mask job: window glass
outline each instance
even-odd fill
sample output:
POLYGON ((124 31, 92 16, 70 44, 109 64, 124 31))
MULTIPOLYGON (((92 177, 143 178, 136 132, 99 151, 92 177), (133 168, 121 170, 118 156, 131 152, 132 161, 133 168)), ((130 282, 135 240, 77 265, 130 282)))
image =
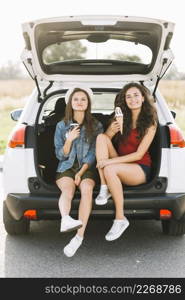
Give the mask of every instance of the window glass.
POLYGON ((79 40, 67 41, 61 43, 55 44, 50 45, 43 50, 43 56, 42 54, 43 61, 46 65, 58 62, 71 61, 82 59, 83 60, 91 60, 98 59, 96 60, 107 59, 111 59, 116 60, 133 62, 146 64, 150 64, 152 59, 152 52, 149 47, 138 43, 114 39, 110 39, 104 42, 94 43, 96 42, 90 42, 84 38, 79 40))

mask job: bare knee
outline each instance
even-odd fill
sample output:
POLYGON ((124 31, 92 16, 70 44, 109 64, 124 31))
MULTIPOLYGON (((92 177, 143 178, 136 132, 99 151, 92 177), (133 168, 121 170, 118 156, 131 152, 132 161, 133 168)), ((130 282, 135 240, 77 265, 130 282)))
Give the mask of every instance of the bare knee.
POLYGON ((97 137, 96 142, 98 143, 103 142, 101 141, 107 139, 107 137, 104 133, 100 133, 97 137))
POLYGON ((94 181, 92 180, 86 179, 88 180, 84 180, 87 182, 82 182, 80 186, 81 195, 84 196, 91 196, 93 191, 94 185, 94 181))
POLYGON ((60 189, 61 193, 65 198, 69 198, 69 199, 73 198, 75 191, 75 186, 73 185, 68 184, 64 185, 58 185, 59 189, 60 189))
POLYGON ((95 184, 86 184, 82 186, 81 187, 80 189, 82 194, 88 194, 92 193, 94 185, 95 184))
POLYGON ((66 178, 64 177, 62 178, 57 180, 56 183, 58 187, 62 193, 63 194, 74 194, 76 187, 73 179, 71 178, 66 177, 66 178))
POLYGON ((107 179, 107 177, 111 177, 116 174, 116 170, 114 165, 108 165, 104 167, 104 175, 107 179))

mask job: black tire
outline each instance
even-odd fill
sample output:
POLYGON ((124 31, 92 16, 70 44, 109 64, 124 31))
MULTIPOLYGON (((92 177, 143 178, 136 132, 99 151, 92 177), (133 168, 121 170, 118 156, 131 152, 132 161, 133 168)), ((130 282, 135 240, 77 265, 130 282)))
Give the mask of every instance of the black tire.
POLYGON ((169 235, 177 236, 184 235, 185 233, 185 220, 183 219, 181 220, 162 220, 162 230, 164 234, 169 235))
POLYGON ((25 219, 18 220, 18 221, 13 218, 9 212, 8 208, 7 207, 5 201, 3 204, 3 220, 6 232, 11 235, 19 235, 28 234, 29 232, 30 225, 30 221, 25 219))

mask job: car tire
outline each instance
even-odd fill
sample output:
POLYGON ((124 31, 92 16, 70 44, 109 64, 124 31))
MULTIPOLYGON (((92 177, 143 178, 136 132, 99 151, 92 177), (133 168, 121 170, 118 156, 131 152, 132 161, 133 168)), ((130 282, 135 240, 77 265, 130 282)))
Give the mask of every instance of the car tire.
POLYGON ((30 225, 30 221, 25 219, 17 220, 14 219, 9 212, 8 208, 7 207, 5 201, 3 204, 3 220, 6 232, 11 235, 17 235, 28 234, 29 232, 30 225))
POLYGON ((183 219, 181 220, 162 220, 162 230, 164 234, 168 235, 172 235, 177 236, 184 235, 185 233, 185 220, 183 219))

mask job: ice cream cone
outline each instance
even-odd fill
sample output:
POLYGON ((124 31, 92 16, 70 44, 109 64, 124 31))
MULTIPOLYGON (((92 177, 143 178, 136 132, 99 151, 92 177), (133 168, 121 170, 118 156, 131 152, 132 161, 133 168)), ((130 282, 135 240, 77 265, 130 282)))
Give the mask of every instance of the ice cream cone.
POLYGON ((115 110, 115 115, 116 121, 119 123, 120 127, 120 131, 122 135, 123 129, 123 115, 122 111, 120 107, 116 107, 115 110))

